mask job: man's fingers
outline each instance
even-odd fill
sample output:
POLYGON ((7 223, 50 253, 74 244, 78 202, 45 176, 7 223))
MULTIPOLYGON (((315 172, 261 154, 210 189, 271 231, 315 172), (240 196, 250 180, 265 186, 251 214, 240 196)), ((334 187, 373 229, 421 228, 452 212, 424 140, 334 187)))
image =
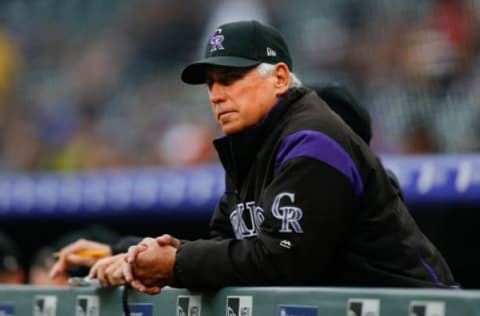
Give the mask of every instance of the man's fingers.
POLYGON ((97 268, 95 264, 90 270, 88 276, 88 278, 94 279, 92 278, 97 278, 97 268))
POLYGON ((89 277, 96 277, 99 282, 102 286, 109 286, 110 284, 106 272, 108 265, 108 261, 112 259, 110 258, 106 258, 108 259, 102 259, 97 262, 91 269, 90 274, 89 272, 89 277))
POLYGON ((165 234, 161 236, 156 238, 156 240, 157 244, 161 246, 165 246, 169 245, 174 247, 178 249, 181 243, 180 240, 177 239, 168 234, 165 234))
POLYGON ((97 279, 102 286, 107 286, 109 285, 104 272, 106 272, 101 267, 97 267, 97 269, 95 273, 97 279))
POLYGON ((161 289, 158 287, 153 287, 145 289, 145 291, 143 291, 143 293, 151 295, 154 295, 160 293, 161 289))
POLYGON ((49 277, 52 278, 52 279, 57 277, 58 275, 66 270, 65 267, 63 260, 58 260, 53 266, 50 271, 49 273, 49 277))
POLYGON ((143 292, 146 288, 147 287, 140 282, 141 281, 136 280, 132 280, 132 281, 128 283, 135 289, 141 292, 143 292))
POLYGON ((101 259, 91 268, 89 275, 90 278, 97 278, 99 282, 102 286, 115 286, 125 284, 125 279, 123 273, 123 267, 125 264, 123 260, 124 254, 119 254, 114 256, 101 259))
POLYGON ((117 286, 125 283, 122 272, 118 270, 118 268, 113 265, 111 265, 106 269, 105 273, 105 277, 107 280, 110 286, 117 286))
POLYGON ((49 274, 50 278, 54 278, 61 274, 65 272, 68 266, 76 265, 83 266, 92 266, 96 262, 96 258, 80 256, 72 254, 68 254, 66 255, 60 255, 60 257, 50 270, 49 274))
POLYGON ((138 253, 137 246, 130 246, 125 256, 125 261, 130 264, 132 264, 135 260, 137 253, 138 253))
POLYGON ((109 274, 108 275, 105 271, 105 269, 99 269, 97 274, 97 278, 99 282, 102 286, 107 287, 112 285, 109 274))
POLYGON ((60 256, 64 256, 67 254, 86 249, 86 240, 82 239, 80 239, 66 246, 60 250, 59 254, 60 256))
POLYGON ((140 292, 152 295, 160 293, 161 289, 159 286, 156 286, 148 287, 143 284, 139 281, 137 280, 135 280, 129 283, 135 289, 140 292))
POLYGON ((126 265, 125 263, 123 266, 123 274, 127 282, 130 282, 134 280, 134 277, 132 263, 128 263, 128 261, 126 265))
POLYGON ((120 285, 126 283, 123 273, 116 272, 112 274, 112 278, 114 279, 115 285, 120 285))
POLYGON ((66 256, 66 260, 65 260, 68 264, 73 265, 88 266, 92 266, 97 260, 98 262, 98 258, 86 256, 82 256, 74 254, 70 254, 66 256))
POLYGON ((125 260, 128 263, 133 263, 140 252, 144 251, 149 247, 145 244, 137 244, 139 245, 131 246, 130 246, 126 255, 125 260))
POLYGON ((54 254, 58 256, 58 260, 50 270, 49 274, 50 278, 54 278, 66 271, 68 267, 74 265, 91 266, 97 261, 99 257, 91 255, 79 254, 85 251, 100 251, 106 254, 106 255, 110 255, 111 251, 110 247, 108 245, 90 241, 85 239, 80 239, 62 248, 58 253, 54 254))
POLYGON ((167 234, 165 234, 156 238, 156 242, 161 246, 164 246, 169 244, 171 240, 171 236, 167 234))

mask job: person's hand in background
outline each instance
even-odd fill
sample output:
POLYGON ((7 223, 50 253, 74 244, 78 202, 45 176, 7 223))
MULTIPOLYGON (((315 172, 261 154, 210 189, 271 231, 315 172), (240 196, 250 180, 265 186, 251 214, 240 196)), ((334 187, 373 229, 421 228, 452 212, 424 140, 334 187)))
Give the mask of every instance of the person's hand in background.
POLYGON ((61 274, 65 273, 69 267, 77 265, 91 267, 100 259, 112 255, 112 250, 109 245, 84 239, 80 239, 63 248, 56 254, 58 258, 57 262, 54 264, 49 273, 50 278, 54 278, 61 274))
POLYGON ((115 286, 122 285, 126 283, 123 272, 124 268, 124 265, 128 265, 127 264, 124 259, 125 254, 121 253, 116 255, 103 258, 99 260, 94 264, 90 270, 88 277, 92 279, 96 278, 102 286, 115 286))

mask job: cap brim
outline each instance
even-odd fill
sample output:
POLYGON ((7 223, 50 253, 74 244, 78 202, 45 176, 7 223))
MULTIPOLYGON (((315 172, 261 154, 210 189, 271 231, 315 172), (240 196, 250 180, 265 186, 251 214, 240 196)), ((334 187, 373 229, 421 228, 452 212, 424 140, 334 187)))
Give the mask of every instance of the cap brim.
POLYGON ((261 63, 260 61, 239 57, 229 56, 217 56, 198 61, 189 65, 182 71, 181 78, 183 82, 190 84, 201 84, 205 83, 206 79, 205 71, 207 66, 215 66, 236 67, 238 68, 255 66, 261 63))

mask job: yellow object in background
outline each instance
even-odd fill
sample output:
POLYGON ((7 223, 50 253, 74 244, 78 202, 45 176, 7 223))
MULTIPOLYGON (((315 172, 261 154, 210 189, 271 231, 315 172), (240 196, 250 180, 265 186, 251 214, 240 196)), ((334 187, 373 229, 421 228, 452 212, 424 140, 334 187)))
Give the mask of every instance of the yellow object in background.
MULTIPOLYGON (((91 257, 103 257, 109 254, 108 253, 108 252, 104 250, 91 250, 85 249, 87 250, 81 250, 75 253, 75 255, 83 256, 86 257, 90 256, 91 257)), ((60 252, 55 252, 54 255, 56 258, 60 256, 60 252)))

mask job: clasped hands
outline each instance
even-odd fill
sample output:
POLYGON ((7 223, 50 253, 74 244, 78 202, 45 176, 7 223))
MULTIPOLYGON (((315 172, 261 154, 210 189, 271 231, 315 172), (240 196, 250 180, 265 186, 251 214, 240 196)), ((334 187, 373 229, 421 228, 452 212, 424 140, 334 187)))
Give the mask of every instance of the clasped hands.
POLYGON ((75 265, 84 265, 91 266, 88 277, 97 279, 102 286, 113 286, 122 285, 127 283, 137 290, 141 292, 153 295, 159 293, 162 287, 172 284, 174 280, 174 275, 173 270, 175 262, 176 251, 180 244, 179 240, 169 235, 163 235, 156 238, 144 238, 141 242, 134 246, 129 247, 128 252, 111 256, 111 250, 109 246, 99 243, 82 239, 75 242, 62 249, 59 253, 59 259, 50 271, 50 277, 54 278, 62 273, 66 273, 68 266, 75 265), (82 257, 74 254, 85 249, 94 250, 106 250, 107 256, 103 257, 99 259, 82 257))
POLYGON ((169 235, 163 235, 156 238, 145 238, 138 245, 130 247, 127 253, 124 257, 123 274, 125 281, 138 291, 149 294, 156 294, 160 292, 161 288, 174 282, 174 268, 176 253, 181 242, 169 235))

